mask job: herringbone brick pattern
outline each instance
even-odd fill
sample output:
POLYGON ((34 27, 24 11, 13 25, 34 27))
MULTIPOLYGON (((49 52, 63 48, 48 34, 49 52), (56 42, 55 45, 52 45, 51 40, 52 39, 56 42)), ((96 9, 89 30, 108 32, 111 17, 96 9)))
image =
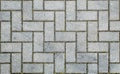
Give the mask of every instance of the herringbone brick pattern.
POLYGON ((120 74, 120 13, 119 15, 120 9, 120 1, 118 0, 0 0, 0 56, 0 74, 120 74))

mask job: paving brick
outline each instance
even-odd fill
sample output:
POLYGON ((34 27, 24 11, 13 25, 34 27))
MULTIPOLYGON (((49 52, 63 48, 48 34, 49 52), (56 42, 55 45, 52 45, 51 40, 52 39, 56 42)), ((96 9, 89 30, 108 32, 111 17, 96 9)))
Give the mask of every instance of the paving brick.
POLYGON ((21 31, 22 29, 22 23, 21 25, 22 21, 21 18, 22 20, 21 13, 20 11, 12 11, 12 30, 15 31, 21 31))
POLYGON ((104 43, 100 42, 102 43, 97 42, 95 43, 88 43, 88 51, 93 52, 108 52, 108 43, 104 43))
POLYGON ((53 62, 53 54, 51 53, 34 53, 34 62, 53 62))
POLYGON ((21 54, 19 53, 16 53, 12 54, 12 63, 11 61, 12 67, 12 73, 20 73, 21 71, 21 54))
POLYGON ((65 30, 65 13, 63 12, 56 12, 55 19, 56 17, 55 22, 56 29, 54 30, 65 30))
POLYGON ((0 63, 8 62, 9 64, 10 60, 10 54, 5 54, 1 53, 0 56, 0 63))
POLYGON ((23 64, 23 72, 26 73, 42 73, 43 71, 43 64, 23 64))
POLYGON ((61 73, 63 72, 64 74, 65 67, 64 63, 65 65, 65 58, 64 53, 56 53, 55 56, 55 72, 58 73, 56 72, 61 73))
POLYGON ((97 74, 97 70, 98 72, 97 68, 97 64, 88 64, 88 74, 97 74))
POLYGON ((86 23, 84 22, 66 22, 66 30, 69 31, 86 31, 86 23))
POLYGON ((37 33, 39 32, 35 32, 34 35, 34 52, 42 52, 43 50, 43 32, 37 33))
POLYGON ((45 25, 45 41, 54 41, 54 23, 52 22, 46 22, 45 25))
POLYGON ((34 7, 33 5, 34 9, 35 10, 43 10, 43 0, 33 0, 33 3, 34 7))
POLYGON ((64 10, 65 8, 65 6, 63 5, 65 5, 64 2, 65 1, 45 1, 45 10, 64 10))
POLYGON ((77 62, 97 62, 97 54, 95 53, 77 53, 77 62))
POLYGON ((10 74, 10 64, 1 64, 1 74, 10 74))
POLYGON ((99 72, 104 73, 108 73, 108 54, 106 53, 100 53, 99 56, 99 64, 98 62, 99 66, 99 72), (104 60, 104 61, 103 62, 103 60, 104 60))
POLYGON ((66 72, 69 73, 86 73, 86 64, 66 64, 66 72))
POLYGON ((118 20, 119 18, 119 14, 120 16, 119 11, 119 2, 117 1, 110 1, 110 20, 118 20))
POLYGON ((1 52, 21 52, 21 43, 1 43, 1 52))
POLYGON ((56 41, 75 41, 75 33, 73 32, 56 32, 56 41))
POLYGON ((88 9, 95 10, 107 10, 108 8, 108 1, 88 1, 88 9))
POLYGON ((120 22, 120 21, 111 21, 110 24, 110 30, 114 30, 119 31, 120 29, 120 24, 119 26, 120 22))
POLYGON ((87 6, 87 0, 77 0, 77 10, 86 10, 87 6))
POLYGON ((66 4, 66 20, 75 20, 75 16, 76 18, 75 14, 76 16, 75 11, 76 13, 75 8, 76 10, 75 5, 75 1, 67 1, 66 4))
POLYGON ((54 14, 51 10, 51 12, 45 11, 35 11, 34 14, 34 20, 40 20, 42 21, 49 20, 47 21, 54 20, 54 14))
POLYGON ((0 21, 5 20, 10 20, 10 12, 8 11, 0 11, 0 21))
POLYGON ((12 41, 32 41, 32 33, 30 32, 13 32, 12 35, 12 41))
POLYGON ((32 1, 23 1, 23 20, 32 20, 32 1))
POLYGON ((1 1, 1 9, 4 10, 20 10, 21 8, 21 1, 1 1))
POLYGON ((10 41, 10 35, 11 37, 10 32, 11 32, 10 29, 10 22, 1 22, 1 41, 10 41))
POLYGON ((75 55, 76 55, 75 51, 76 53, 75 49, 76 51, 75 43, 67 43, 66 46, 66 62, 75 62, 76 58, 75 55))
POLYGON ((23 22, 23 30, 26 31, 43 31, 43 22, 23 22))
POLYGON ((119 33, 117 32, 99 32, 99 40, 102 41, 119 41, 119 33))
POLYGON ((99 11, 99 30, 108 30, 108 11, 99 11))
POLYGON ((111 43, 110 46, 110 62, 119 62, 119 43, 111 43))
POLYGON ((110 64, 110 73, 120 73, 120 64, 110 64))
POLYGON ((97 20, 97 12, 95 11, 78 11, 77 14, 77 20, 97 20))
POLYGON ((87 42, 86 37, 86 32, 78 32, 77 35, 77 52, 85 52, 87 47, 86 42, 87 42))
POLYGON ((88 40, 91 41, 97 41, 98 39, 98 30, 97 26, 98 26, 97 22, 88 22, 88 40))
POLYGON ((54 65, 52 64, 45 64, 45 68, 44 66, 45 73, 43 74, 54 74, 54 65))
POLYGON ((32 43, 23 43, 23 62, 32 62, 32 43))
POLYGON ((66 45, 63 43, 57 43, 53 42, 55 43, 45 43, 45 52, 64 52, 65 50, 64 46, 66 45))

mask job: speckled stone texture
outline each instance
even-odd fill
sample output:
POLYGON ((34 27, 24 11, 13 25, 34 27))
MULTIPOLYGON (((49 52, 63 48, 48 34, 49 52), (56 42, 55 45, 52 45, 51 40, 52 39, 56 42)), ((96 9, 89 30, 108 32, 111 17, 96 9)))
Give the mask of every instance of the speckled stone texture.
POLYGON ((120 74, 120 0, 0 0, 0 74, 120 74))

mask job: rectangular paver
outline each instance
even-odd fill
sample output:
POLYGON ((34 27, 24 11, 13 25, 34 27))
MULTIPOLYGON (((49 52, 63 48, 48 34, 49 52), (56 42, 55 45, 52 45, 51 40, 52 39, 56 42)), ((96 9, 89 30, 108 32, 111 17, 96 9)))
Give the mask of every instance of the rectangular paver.
POLYGON ((45 10, 64 10, 65 8, 65 4, 64 3, 66 2, 62 1, 45 1, 45 10))
POLYGON ((66 64, 66 72, 69 73, 86 73, 86 65, 84 64, 66 64))
POLYGON ((34 62, 53 62, 53 54, 51 53, 34 53, 34 62))
POLYGON ((21 43, 1 43, 1 52, 21 52, 21 43))
POLYGON ((73 32, 56 32, 56 41, 75 41, 75 33, 73 32))
POLYGON ((107 52, 108 50, 108 43, 101 43, 98 42, 94 43, 88 43, 88 51, 93 52, 107 52))
POLYGON ((43 71, 43 64, 23 64, 23 72, 26 73, 42 73, 43 71))
POLYGON ((99 32, 99 40, 102 41, 119 41, 119 33, 117 32, 99 32))
POLYGON ((4 10, 20 10, 21 8, 21 1, 1 1, 1 9, 4 10))
POLYGON ((97 20, 97 12, 95 11, 78 11, 77 14, 77 20, 97 20))

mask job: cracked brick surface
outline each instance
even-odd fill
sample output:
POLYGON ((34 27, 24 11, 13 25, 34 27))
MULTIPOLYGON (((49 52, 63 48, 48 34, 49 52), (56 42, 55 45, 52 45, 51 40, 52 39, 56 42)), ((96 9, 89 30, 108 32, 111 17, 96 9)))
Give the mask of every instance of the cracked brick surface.
POLYGON ((0 0, 0 74, 120 74, 120 1, 118 0, 0 0))

